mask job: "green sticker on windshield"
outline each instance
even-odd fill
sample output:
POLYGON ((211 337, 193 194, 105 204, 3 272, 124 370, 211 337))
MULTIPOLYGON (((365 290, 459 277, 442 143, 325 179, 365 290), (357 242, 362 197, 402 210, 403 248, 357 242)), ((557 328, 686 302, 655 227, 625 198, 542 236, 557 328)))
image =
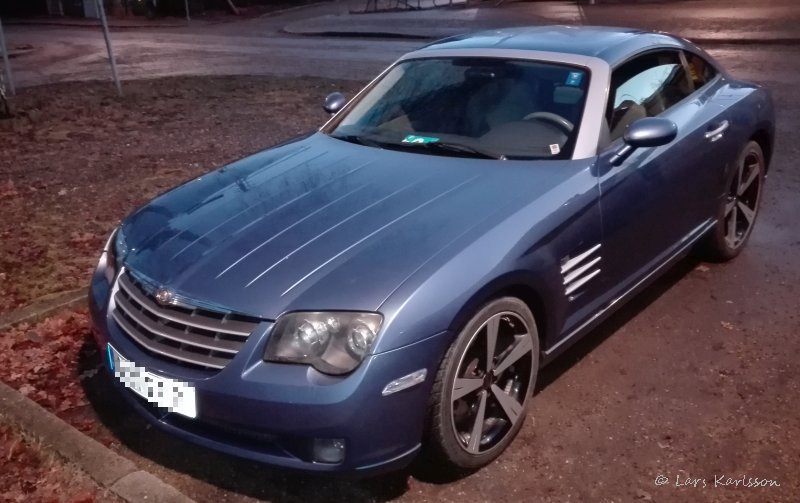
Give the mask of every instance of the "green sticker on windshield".
POLYGON ((401 141, 404 143, 416 143, 425 144, 438 142, 440 138, 434 137, 422 136, 412 135, 408 135, 401 141))

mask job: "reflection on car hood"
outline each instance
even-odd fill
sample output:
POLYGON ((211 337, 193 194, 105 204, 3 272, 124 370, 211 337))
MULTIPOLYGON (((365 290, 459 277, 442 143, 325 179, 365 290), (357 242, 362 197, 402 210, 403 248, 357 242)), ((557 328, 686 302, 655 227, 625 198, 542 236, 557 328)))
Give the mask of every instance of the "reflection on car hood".
POLYGON ((509 162, 434 156, 364 147, 316 134, 306 139, 257 154, 194 180, 159 197, 134 213, 123 223, 129 250, 125 265, 156 284, 168 286, 182 296, 248 314, 274 319, 283 311, 298 309, 342 309, 375 310, 405 279, 456 239, 464 237, 489 218, 497 221, 551 189, 566 177, 559 161, 509 162))

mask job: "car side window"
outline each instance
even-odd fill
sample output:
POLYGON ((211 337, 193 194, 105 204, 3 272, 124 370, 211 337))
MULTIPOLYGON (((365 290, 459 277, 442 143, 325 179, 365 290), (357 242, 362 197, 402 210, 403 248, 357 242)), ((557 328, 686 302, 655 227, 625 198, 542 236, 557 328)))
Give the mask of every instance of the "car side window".
POLYGON ((606 115, 611 141, 622 136, 628 125, 640 118, 657 116, 674 105, 693 92, 694 87, 688 76, 678 51, 661 51, 640 56, 622 65, 612 72, 610 96, 606 115))
POLYGON ((717 70, 703 58, 693 53, 686 52, 685 54, 690 78, 692 81, 694 89, 699 89, 712 80, 717 74, 717 70))

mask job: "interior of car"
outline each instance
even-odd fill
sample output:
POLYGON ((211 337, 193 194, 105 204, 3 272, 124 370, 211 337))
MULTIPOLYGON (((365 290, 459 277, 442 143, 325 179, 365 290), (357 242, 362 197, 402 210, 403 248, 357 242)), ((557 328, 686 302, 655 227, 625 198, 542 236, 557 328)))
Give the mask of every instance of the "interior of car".
POLYGON ((622 136, 627 127, 638 119, 657 116, 693 92, 695 88, 695 84, 688 74, 678 51, 660 51, 638 57, 614 70, 611 80, 611 89, 606 117, 611 141, 622 136))
POLYGON ((561 65, 550 65, 536 62, 479 58, 453 59, 446 67, 420 64, 409 69, 394 85, 388 96, 397 96, 401 98, 376 104, 376 109, 369 114, 369 120, 381 130, 392 130, 400 133, 418 132, 453 135, 477 140, 490 149, 511 154, 552 156, 557 155, 567 147, 580 121, 589 78, 585 71, 561 65))

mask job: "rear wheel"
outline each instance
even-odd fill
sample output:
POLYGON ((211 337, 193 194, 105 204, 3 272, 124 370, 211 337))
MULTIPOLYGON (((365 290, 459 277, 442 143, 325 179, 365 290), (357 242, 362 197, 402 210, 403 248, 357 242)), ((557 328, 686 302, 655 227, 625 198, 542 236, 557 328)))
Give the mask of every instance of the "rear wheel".
POLYGON ((765 171, 764 155, 758 142, 750 141, 744 148, 739 158, 737 167, 732 174, 728 183, 728 191, 726 197, 719 204, 716 226, 711 230, 706 239, 706 252, 710 259, 718 261, 726 261, 735 258, 741 251, 749 238, 756 220, 760 205, 765 171))
POLYGON ((430 427, 425 449, 426 460, 451 473, 476 469, 494 460, 511 442, 522 426, 538 372, 539 341, 535 320, 527 305, 517 298, 504 297, 487 304, 468 322, 448 351, 437 374, 433 389, 429 421, 430 427))

